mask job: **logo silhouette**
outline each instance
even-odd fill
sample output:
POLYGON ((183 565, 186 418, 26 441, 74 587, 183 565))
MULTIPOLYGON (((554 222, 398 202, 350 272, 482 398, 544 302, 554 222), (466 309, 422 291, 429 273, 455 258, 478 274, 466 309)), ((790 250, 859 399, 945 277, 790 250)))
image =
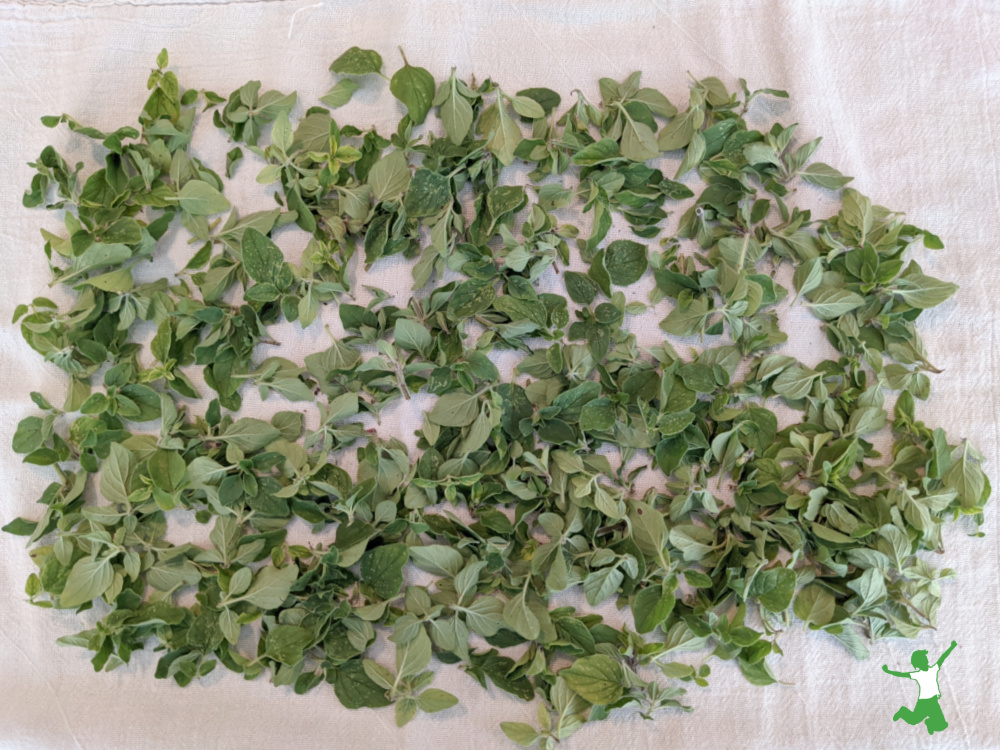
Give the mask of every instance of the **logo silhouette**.
POLYGON ((918 699, 913 709, 901 706, 893 716, 893 722, 902 719, 910 725, 916 725, 923 721, 929 734, 942 731, 949 726, 944 717, 939 702, 941 693, 938 683, 938 674, 941 666, 957 644, 954 640, 948 648, 933 665, 929 665, 927 650, 916 650, 911 656, 911 662, 916 670, 912 672, 901 672, 890 670, 887 665, 883 665, 883 671, 890 675, 912 679, 918 683, 919 688, 918 699))

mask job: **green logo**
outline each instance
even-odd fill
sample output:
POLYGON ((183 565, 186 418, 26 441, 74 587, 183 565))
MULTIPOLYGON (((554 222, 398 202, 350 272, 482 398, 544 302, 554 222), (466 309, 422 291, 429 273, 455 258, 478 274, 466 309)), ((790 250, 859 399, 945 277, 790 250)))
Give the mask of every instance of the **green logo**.
POLYGON ((939 704, 941 693, 938 683, 938 673, 945 660, 958 643, 953 640, 950 646, 933 665, 929 665, 927 650, 915 650, 911 656, 911 662, 916 670, 911 672, 898 672, 889 669, 887 665, 883 665, 883 671, 891 675, 908 678, 917 682, 919 687, 918 699, 915 706, 912 710, 902 706, 894 713, 893 722, 902 719, 910 725, 916 725, 923 721, 929 734, 942 731, 948 727, 939 704))

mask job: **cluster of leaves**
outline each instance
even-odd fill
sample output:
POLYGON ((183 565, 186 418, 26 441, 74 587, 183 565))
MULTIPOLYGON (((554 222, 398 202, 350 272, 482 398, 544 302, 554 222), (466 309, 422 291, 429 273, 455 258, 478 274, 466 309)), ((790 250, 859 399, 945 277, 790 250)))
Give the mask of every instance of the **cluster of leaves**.
MULTIPOLYGON (((716 78, 695 81, 683 112, 633 74, 622 83, 602 78, 600 106, 583 97, 557 117, 561 96, 543 87, 508 93, 490 79, 477 86, 403 63, 389 87, 407 110, 390 139, 332 119, 368 75, 383 75, 380 54, 352 47, 330 66, 341 80, 292 126, 296 98, 249 83, 228 97, 181 88, 161 52, 139 124, 107 134, 63 117, 44 118, 103 144, 106 164, 85 178, 51 147, 42 152, 23 204, 65 210, 66 237, 42 230, 54 280, 77 293, 68 311, 38 297, 15 313, 27 342, 71 379, 62 407, 33 392, 40 414, 20 421, 12 449, 59 475, 41 496, 42 517, 11 522, 4 530, 28 537, 38 569, 25 588, 35 606, 101 611, 95 626, 61 641, 91 649, 96 670, 113 669, 152 641, 162 653, 155 675, 185 685, 220 664, 251 679, 262 673, 301 694, 326 681, 347 708, 394 706, 398 723, 455 705, 457 698, 433 687, 432 657, 525 700, 540 698, 537 726, 506 722, 501 728, 514 742, 546 748, 615 709, 679 707, 684 688, 648 676, 705 685, 711 668, 674 660, 689 650, 732 661, 756 685, 777 681, 768 659, 794 616, 865 657, 865 638, 912 637, 935 624, 943 576, 917 552, 941 549, 941 525, 965 514, 980 522, 991 490, 976 449, 916 420, 915 403, 929 397, 931 364, 914 323, 922 311, 950 298, 956 285, 927 276, 905 253, 917 241, 940 248, 939 240, 846 186, 851 179, 810 159, 819 140, 793 147, 794 126, 751 130, 743 116, 753 97, 781 91, 731 92, 716 78), (223 179, 186 151, 200 105, 229 137, 263 161, 257 182, 277 185, 275 209, 239 217, 222 194, 223 179), (785 340, 775 309, 789 294, 774 275, 783 262, 794 266, 794 294, 819 320, 838 357, 810 366, 774 350, 785 340), (280 357, 253 358, 278 318, 313 325, 321 302, 336 301, 345 336, 299 364, 280 357), (357 246, 369 267, 396 253, 414 259, 414 298, 400 308, 376 288, 368 305, 353 304, 346 270, 357 246), (396 438, 382 439, 356 418, 424 389, 438 397, 418 432, 418 457, 396 438), (177 215, 198 249, 177 278, 136 284, 131 269, 149 257, 177 215), (664 333, 706 344, 686 359, 668 342, 644 351, 624 323, 670 297, 664 333), (320 426, 306 431, 301 412, 281 411, 269 421, 236 415, 248 380, 263 396, 316 404, 320 426), (843 193, 839 213, 823 220, 785 202, 795 178, 843 193), (550 594, 580 587, 590 606, 610 599, 630 610, 633 627, 611 628, 599 615, 549 604, 550 594), (166 541, 166 514, 186 509, 212 528, 210 548, 166 541), (578 170, 576 184, 501 185, 503 170, 518 160, 532 166, 532 182, 578 170), (330 546, 288 544, 285 528, 294 517, 337 534, 330 546), (293 223, 310 235, 299 264, 287 261, 274 236, 293 223), (676 234, 650 249, 670 204, 691 198, 676 234), (187 372, 196 366, 214 394, 200 417, 184 402, 201 397, 187 372), (522 353, 514 378, 504 381, 489 354, 504 349, 522 353), (149 362, 129 334, 138 319, 156 325, 149 362), (593 220, 588 236, 556 215, 579 201, 593 220), (394 669, 367 657, 370 646, 384 633, 395 646, 394 669), (665 152, 682 154, 674 180, 648 163, 665 152), (541 275, 562 274, 567 296, 535 290, 541 275), (656 281, 648 304, 625 295, 647 273, 656 281), (436 107, 446 136, 413 133, 436 107), (638 238, 605 242, 616 213, 638 238), (869 439, 886 426, 892 429, 892 455, 882 456, 869 439), (435 578, 427 585, 406 584, 407 562, 435 578), (705 185, 698 195, 675 179, 694 170, 705 185), (337 464, 348 447, 358 453, 355 477, 337 464), (260 628, 254 652, 239 647, 251 623, 260 628), (781 429, 773 403, 800 417, 781 429), (573 243, 588 270, 569 271, 573 243), (134 431, 134 425, 159 419, 159 434, 134 431), (656 478, 643 495, 635 487, 645 470, 656 478)), ((238 145, 227 155, 227 175, 241 166, 238 145)))

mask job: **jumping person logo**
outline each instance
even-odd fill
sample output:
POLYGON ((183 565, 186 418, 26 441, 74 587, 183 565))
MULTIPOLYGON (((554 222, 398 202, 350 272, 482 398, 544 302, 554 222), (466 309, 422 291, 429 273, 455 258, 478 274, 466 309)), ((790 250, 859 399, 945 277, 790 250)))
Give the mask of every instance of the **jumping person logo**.
POLYGON ((883 671, 894 676, 910 678, 916 681, 919 687, 918 699, 912 711, 902 705, 893 716, 893 722, 901 718, 910 725, 916 725, 924 721, 928 734, 942 731, 949 726, 944 717, 939 702, 941 693, 938 683, 938 674, 941 666, 957 644, 954 639, 948 649, 942 654, 934 665, 929 665, 927 650, 916 650, 911 656, 911 663, 917 669, 912 672, 899 672, 890 670, 887 665, 883 665, 883 671))

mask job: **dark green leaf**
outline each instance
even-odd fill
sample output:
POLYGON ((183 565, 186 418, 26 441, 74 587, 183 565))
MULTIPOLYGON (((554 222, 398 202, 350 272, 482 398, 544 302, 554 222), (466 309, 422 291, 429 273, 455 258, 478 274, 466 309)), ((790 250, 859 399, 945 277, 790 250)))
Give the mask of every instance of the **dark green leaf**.
POLYGON ((404 58, 404 67, 398 70, 392 77, 390 81, 390 90, 395 97, 405 105, 411 121, 416 125, 423 124, 435 94, 435 86, 433 77, 426 69, 409 65, 404 58))
POLYGON ((353 46, 338 57, 330 66, 330 70, 335 73, 353 75, 363 75, 371 73, 380 73, 383 62, 380 54, 373 50, 368 50, 353 46))

